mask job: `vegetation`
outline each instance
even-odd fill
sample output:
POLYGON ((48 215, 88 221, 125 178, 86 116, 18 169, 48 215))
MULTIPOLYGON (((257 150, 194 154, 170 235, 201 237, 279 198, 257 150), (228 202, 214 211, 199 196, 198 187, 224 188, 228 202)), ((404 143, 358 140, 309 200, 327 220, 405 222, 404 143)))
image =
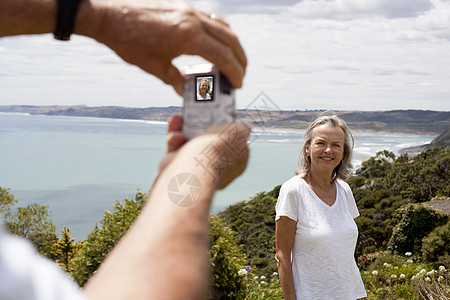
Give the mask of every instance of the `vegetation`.
POLYGON ((70 267, 73 261, 75 255, 77 254, 83 243, 84 242, 75 243, 75 241, 70 235, 70 229, 65 226, 61 233, 62 237, 52 245, 51 252, 52 256, 55 261, 61 268, 67 272, 70 272, 71 268, 70 267))
POLYGON ((50 258, 53 258, 51 251, 52 245, 58 240, 55 231, 56 231, 56 227, 49 218, 50 214, 47 207, 34 203, 24 207, 19 207, 14 211, 14 206, 18 201, 9 192, 9 191, 0 187, 0 216, 2 216, 6 228, 14 234, 29 239, 41 254, 50 258))
POLYGON ((275 205, 278 197, 280 186, 276 186, 271 192, 262 192, 258 194, 250 201, 243 201, 230 207, 224 212, 218 215, 224 220, 225 224, 229 224, 230 228, 236 232, 238 240, 247 256, 249 263, 259 275, 269 276, 277 271, 276 263, 274 258, 275 252, 275 205))
MULTIPOLYGON (((359 239, 355 253, 368 294, 368 299, 448 299, 450 295, 450 219, 448 215, 427 205, 430 200, 438 198, 449 204, 450 149, 435 148, 426 151, 411 159, 404 155, 397 157, 389 151, 382 151, 363 163, 362 167, 348 182, 352 189, 361 215, 356 220, 359 230, 359 239)), ((283 299, 274 258, 275 250, 275 208, 280 188, 278 184, 272 191, 258 193, 251 200, 239 202, 220 214, 210 218, 211 229, 210 246, 211 272, 213 288, 210 297, 214 299, 283 299)), ((106 211, 100 223, 89 235, 87 239, 77 244, 72 239, 68 228, 64 228, 61 239, 56 238, 54 225, 50 222, 47 208, 35 204, 22 208, 12 209, 17 201, 7 190, 0 188, 0 212, 5 219, 7 227, 15 233, 30 238, 40 252, 56 261, 82 285, 86 282, 112 248, 127 230, 138 214, 145 200, 145 194, 138 191, 134 199, 125 199, 123 203, 115 202, 113 213, 106 211)))
POLYGON ((140 191, 137 191, 134 199, 125 199, 123 204, 118 201, 114 204, 114 212, 105 211, 100 228, 96 225, 94 229, 88 236, 86 240, 82 243, 81 247, 74 256, 69 266, 70 274, 82 287, 90 277, 97 269, 108 254, 126 232, 129 228, 139 213, 145 201, 146 195, 140 191))
POLYGON ((247 261, 246 257, 238 243, 234 232, 229 227, 225 226, 220 218, 211 215, 210 222, 211 226, 210 235, 210 247, 211 271, 213 290, 212 299, 226 299, 235 298, 244 290, 244 278, 240 275, 243 271, 239 272, 242 267, 247 265, 247 261))

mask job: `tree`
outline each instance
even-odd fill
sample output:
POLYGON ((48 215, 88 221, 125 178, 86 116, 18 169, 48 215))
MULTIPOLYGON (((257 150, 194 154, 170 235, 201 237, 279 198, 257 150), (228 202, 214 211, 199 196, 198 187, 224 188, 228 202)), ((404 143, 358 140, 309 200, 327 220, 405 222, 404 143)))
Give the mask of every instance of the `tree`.
POLYGON ((68 227, 64 227, 61 231, 62 238, 52 245, 52 255, 56 263, 57 263, 67 272, 71 271, 69 267, 72 261, 74 256, 80 248, 83 242, 75 243, 75 239, 71 237, 70 233, 70 229, 68 227))
POLYGON ((5 224, 11 233, 25 238, 31 241, 33 244, 42 255, 52 258, 51 249, 52 245, 58 240, 55 232, 57 228, 49 218, 50 214, 47 206, 44 206, 34 203, 24 207, 18 207, 16 213, 8 212, 5 215, 5 224))
POLYGON ((15 199, 13 195, 8 192, 10 191, 1 187, 0 188, 0 215, 4 215, 6 213, 10 211, 11 207, 12 206, 19 201, 15 199))
POLYGON ((362 164, 363 172, 362 170, 361 175, 369 179, 375 178, 379 178, 384 176, 389 172, 391 167, 391 163, 385 158, 380 155, 375 156, 377 157, 372 157, 366 161, 365 160, 362 164))
POLYGON ((428 201, 433 197, 439 194, 444 196, 449 191, 448 187, 448 183, 450 176, 450 149, 438 148, 434 148, 421 153, 412 159, 408 159, 406 155, 400 157, 392 163, 392 170, 379 180, 380 185, 391 190, 396 195, 400 195, 413 201, 423 202, 428 201))
POLYGON ((134 199, 125 199, 123 204, 118 201, 114 204, 114 212, 105 211, 100 228, 96 225, 93 231, 89 234, 87 239, 83 243, 79 251, 75 254, 74 259, 70 261, 69 268, 72 276, 82 287, 100 265, 107 255, 127 231, 138 215, 145 201, 146 195, 140 191, 137 191, 134 199))

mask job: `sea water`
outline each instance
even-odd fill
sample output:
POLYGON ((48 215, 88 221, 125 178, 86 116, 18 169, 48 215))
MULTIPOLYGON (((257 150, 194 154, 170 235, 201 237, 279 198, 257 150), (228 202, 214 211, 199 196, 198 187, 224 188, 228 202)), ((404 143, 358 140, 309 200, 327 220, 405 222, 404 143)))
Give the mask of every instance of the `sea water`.
MULTIPOLYGON (((78 240, 86 238, 88 234, 101 219, 105 210, 112 211, 114 202, 133 197, 137 189, 147 192, 156 173, 160 159, 164 156, 167 124, 163 122, 139 121, 78 117, 52 116, 0 113, 0 186, 8 189, 19 201, 18 206, 25 206, 32 203, 37 203, 48 206, 51 213, 51 218, 60 231, 65 226, 70 228, 72 236, 78 240)), ((216 193, 211 209, 211 213, 217 213, 238 202, 250 199, 261 191, 269 191, 293 176, 304 132, 297 130, 278 130, 255 126, 249 143, 250 149, 250 157, 246 171, 225 189, 216 193)), ((360 133, 356 132, 353 164, 357 166, 365 159, 375 155, 378 151, 389 150, 398 156, 398 150, 410 146, 428 143, 436 136, 425 135, 385 134, 360 133)))

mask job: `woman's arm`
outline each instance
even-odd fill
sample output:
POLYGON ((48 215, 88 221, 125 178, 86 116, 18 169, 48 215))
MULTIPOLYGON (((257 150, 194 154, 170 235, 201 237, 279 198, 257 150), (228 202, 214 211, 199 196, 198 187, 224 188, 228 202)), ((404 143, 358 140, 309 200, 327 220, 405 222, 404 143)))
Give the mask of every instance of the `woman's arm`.
POLYGON ((291 263, 291 254, 296 228, 296 222, 288 217, 282 216, 276 222, 276 257, 279 275, 284 296, 286 300, 296 300, 294 285, 291 263))

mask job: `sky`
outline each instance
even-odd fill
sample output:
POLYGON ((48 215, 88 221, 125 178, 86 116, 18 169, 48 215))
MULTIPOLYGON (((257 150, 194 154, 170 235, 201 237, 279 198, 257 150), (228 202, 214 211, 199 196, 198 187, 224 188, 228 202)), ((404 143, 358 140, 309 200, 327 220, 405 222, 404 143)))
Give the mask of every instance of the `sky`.
MULTIPOLYGON (((238 36, 246 52, 249 61, 243 87, 236 92, 237 108, 250 107, 264 95, 273 106, 285 110, 360 110, 365 111, 403 109, 412 109, 450 111, 450 0, 245 0, 190 0, 192 5, 207 12, 214 12, 225 19, 238 36)), ((155 77, 122 61, 113 51, 89 38, 73 35, 70 42, 55 41, 51 34, 0 38, 0 105, 70 105, 147 107, 156 106, 182 106, 182 99, 173 90, 155 77)), ((173 62, 179 67, 205 62, 201 58, 194 56, 182 56, 173 62)))

